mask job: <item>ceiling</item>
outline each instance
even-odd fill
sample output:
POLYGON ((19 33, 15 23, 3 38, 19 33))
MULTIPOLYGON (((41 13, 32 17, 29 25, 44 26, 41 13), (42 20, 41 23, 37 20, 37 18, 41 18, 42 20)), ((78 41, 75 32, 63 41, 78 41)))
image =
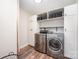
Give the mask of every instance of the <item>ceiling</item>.
POLYGON ((35 15, 33 14, 38 14, 46 12, 54 9, 63 8, 65 6, 73 4, 77 2, 77 0, 42 0, 42 2, 38 4, 33 1, 35 0, 19 0, 20 2, 20 8, 21 8, 28 12, 29 13, 35 15))

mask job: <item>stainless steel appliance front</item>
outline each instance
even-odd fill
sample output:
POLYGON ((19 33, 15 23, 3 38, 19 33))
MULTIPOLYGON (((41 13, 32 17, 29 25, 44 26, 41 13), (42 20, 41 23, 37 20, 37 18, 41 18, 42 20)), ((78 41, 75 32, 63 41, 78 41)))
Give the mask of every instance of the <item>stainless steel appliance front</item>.
POLYGON ((36 34, 35 35, 35 50, 40 51, 38 52, 46 53, 46 48, 47 50, 46 45, 46 40, 47 42, 46 38, 46 34, 38 33, 36 34))

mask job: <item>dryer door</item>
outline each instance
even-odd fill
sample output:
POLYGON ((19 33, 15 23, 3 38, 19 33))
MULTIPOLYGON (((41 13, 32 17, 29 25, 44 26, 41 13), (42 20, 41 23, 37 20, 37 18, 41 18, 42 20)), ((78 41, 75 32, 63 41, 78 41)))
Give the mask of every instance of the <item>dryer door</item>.
POLYGON ((50 38, 49 43, 48 41, 49 45, 49 49, 53 51, 53 52, 57 52, 61 51, 62 47, 62 42, 57 38, 50 38))

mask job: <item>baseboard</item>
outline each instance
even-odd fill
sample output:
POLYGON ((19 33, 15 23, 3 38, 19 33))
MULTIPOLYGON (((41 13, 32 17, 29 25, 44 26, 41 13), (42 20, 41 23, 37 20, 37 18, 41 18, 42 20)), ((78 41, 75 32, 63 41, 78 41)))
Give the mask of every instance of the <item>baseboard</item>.
POLYGON ((19 49, 21 49, 25 47, 26 46, 28 46, 28 44, 26 44, 19 47, 19 49))

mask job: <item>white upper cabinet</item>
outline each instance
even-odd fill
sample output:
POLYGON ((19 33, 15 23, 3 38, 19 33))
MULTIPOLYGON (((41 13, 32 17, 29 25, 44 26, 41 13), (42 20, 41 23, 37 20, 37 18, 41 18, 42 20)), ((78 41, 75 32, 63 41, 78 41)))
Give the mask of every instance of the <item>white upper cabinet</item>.
POLYGON ((77 11, 78 7, 77 4, 73 4, 71 7, 71 5, 64 8, 64 16, 68 16, 77 15, 78 12, 77 11))

